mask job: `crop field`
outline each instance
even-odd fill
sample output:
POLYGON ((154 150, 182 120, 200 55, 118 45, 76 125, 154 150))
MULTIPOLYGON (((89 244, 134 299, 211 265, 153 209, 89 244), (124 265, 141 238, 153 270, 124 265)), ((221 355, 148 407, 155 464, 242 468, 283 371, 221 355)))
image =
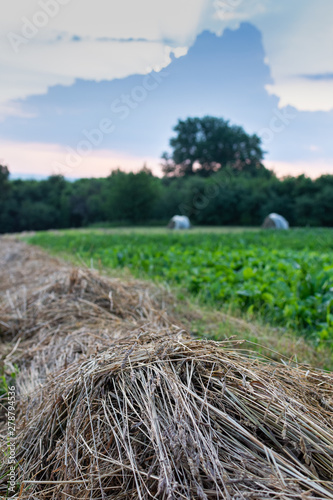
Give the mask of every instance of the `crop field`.
POLYGON ((114 230, 103 232, 95 230, 38 233, 29 239, 30 243, 39 245, 55 253, 77 256, 86 263, 99 268, 128 269, 136 277, 158 280, 179 288, 179 296, 184 293, 194 296, 203 304, 208 304, 219 310, 226 310, 263 320, 269 324, 281 326, 303 335, 317 346, 332 349, 333 343, 333 231, 322 229, 296 229, 288 232, 250 231, 197 230, 181 233, 155 229, 147 230, 114 230))

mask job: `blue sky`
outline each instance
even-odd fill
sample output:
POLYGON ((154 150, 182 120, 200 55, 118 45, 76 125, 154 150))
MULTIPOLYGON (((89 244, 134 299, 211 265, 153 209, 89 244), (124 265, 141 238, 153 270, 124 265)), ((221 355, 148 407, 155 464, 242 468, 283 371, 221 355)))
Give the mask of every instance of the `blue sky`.
POLYGON ((126 170, 137 170, 145 163, 159 173, 160 156, 168 147, 168 142, 178 118, 210 114, 223 117, 262 137, 267 166, 275 169, 279 175, 306 173, 312 176, 333 172, 333 143, 331 139, 333 120, 333 80, 332 35, 333 4, 332 0, 278 0, 172 0, 167 3, 153 0, 115 2, 108 0, 89 2, 85 0, 19 0, 6 6, 6 14, 0 19, 0 161, 6 163, 15 175, 62 173, 69 177, 98 176, 107 175, 112 168, 122 167, 126 170))

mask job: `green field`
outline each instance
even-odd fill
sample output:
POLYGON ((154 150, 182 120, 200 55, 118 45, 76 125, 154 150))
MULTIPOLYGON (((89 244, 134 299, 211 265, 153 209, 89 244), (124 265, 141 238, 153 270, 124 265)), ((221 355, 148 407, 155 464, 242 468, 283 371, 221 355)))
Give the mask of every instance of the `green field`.
POLYGON ((333 349, 333 231, 328 229, 298 229, 287 232, 227 230, 223 229, 197 230, 186 232, 172 232, 162 229, 115 230, 105 231, 71 231, 39 233, 29 238, 29 242, 43 247, 53 252, 78 257, 87 264, 100 268, 127 269, 136 277, 161 281, 178 288, 178 298, 185 294, 195 296, 198 303, 207 304, 215 309, 253 318, 257 318, 271 325, 279 326, 305 336, 317 347, 333 349))

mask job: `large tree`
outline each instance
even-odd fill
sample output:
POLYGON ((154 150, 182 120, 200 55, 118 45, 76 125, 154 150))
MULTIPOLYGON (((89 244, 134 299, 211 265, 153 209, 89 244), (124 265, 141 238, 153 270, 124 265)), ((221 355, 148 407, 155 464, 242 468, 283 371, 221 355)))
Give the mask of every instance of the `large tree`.
POLYGON ((169 140, 172 150, 172 154, 164 153, 162 157, 164 161, 163 168, 165 175, 172 176, 186 176, 196 174, 208 176, 221 169, 229 168, 238 172, 246 172, 253 176, 267 171, 261 162, 264 153, 261 147, 261 139, 256 135, 248 135, 242 127, 233 125, 221 118, 206 116, 202 118, 196 117, 178 121, 173 130, 178 134, 169 140))

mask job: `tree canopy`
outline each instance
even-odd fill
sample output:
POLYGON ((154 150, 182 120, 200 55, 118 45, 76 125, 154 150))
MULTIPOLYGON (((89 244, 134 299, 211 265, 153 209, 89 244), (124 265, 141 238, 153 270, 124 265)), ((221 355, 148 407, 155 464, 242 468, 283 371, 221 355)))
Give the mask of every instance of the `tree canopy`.
POLYGON ((188 176, 196 174, 207 177, 220 170, 227 168, 237 172, 247 173, 252 176, 263 174, 268 177, 272 174, 261 164, 264 154, 261 145, 261 139, 256 135, 248 135, 241 126, 232 125, 224 119, 205 115, 202 119, 197 117, 179 120, 173 130, 178 134, 169 140, 172 150, 172 154, 164 153, 162 157, 164 161, 163 168, 164 174, 168 176, 188 176))

